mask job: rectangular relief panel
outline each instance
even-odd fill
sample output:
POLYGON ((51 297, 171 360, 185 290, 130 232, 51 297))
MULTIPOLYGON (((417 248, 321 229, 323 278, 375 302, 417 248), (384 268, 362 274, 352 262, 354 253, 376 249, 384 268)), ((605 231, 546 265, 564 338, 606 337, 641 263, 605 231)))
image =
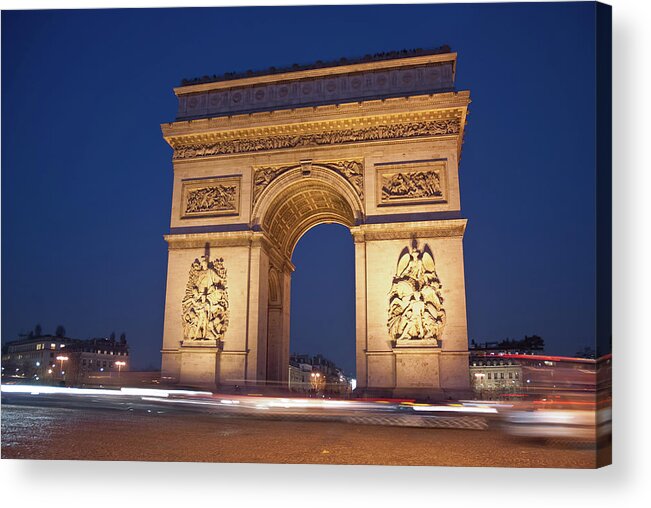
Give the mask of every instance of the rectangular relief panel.
POLYGON ((377 164, 376 184, 377 190, 377 206, 405 205, 409 204, 444 203, 448 202, 447 173, 447 160, 428 160, 381 164, 377 164))
POLYGON ((184 180, 182 186, 181 219, 216 216, 235 216, 240 215, 241 176, 221 177, 184 180))

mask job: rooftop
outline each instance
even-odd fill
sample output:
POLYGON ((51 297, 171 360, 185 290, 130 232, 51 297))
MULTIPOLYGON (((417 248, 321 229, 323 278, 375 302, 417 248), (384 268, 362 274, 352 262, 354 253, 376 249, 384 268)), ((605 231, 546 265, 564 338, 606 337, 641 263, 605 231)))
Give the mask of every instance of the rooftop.
POLYGON ((432 49, 425 49, 419 48, 377 53, 372 55, 368 54, 362 57, 352 58, 340 58, 339 60, 327 61, 319 61, 309 64, 294 64, 290 66, 277 68, 273 66, 263 70, 249 70, 242 72, 230 72, 219 75, 205 76, 181 80, 181 86, 227 81, 245 78, 276 74, 299 71, 341 66, 397 59, 420 56, 432 55, 450 53, 451 51, 450 46, 444 45, 440 47, 432 49))

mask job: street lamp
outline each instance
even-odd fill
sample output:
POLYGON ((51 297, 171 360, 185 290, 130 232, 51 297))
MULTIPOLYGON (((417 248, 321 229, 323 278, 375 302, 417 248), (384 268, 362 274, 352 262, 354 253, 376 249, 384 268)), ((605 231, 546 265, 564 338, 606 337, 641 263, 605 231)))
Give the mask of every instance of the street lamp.
POLYGON ((479 389, 479 395, 480 399, 483 399, 485 373, 475 373, 475 379, 476 381, 475 388, 476 392, 478 387, 479 389))
POLYGON ((63 368, 63 362, 68 360, 69 358, 66 356, 58 356, 57 355, 56 360, 61 362, 60 369, 62 372, 63 368))
POLYGON ((68 356, 67 356, 59 355, 61 356, 57 356, 55 360, 60 361, 60 371, 63 379, 65 380, 65 373, 63 370, 63 362, 68 360, 69 359, 68 356))
POLYGON ((121 373, 121 368, 122 366, 126 366, 126 362, 122 361, 117 361, 114 363, 117 367, 118 365, 119 378, 121 373))
POLYGON ((312 387, 317 394, 322 388, 325 383, 325 375, 323 378, 320 372, 312 372, 311 377, 311 383, 312 387))

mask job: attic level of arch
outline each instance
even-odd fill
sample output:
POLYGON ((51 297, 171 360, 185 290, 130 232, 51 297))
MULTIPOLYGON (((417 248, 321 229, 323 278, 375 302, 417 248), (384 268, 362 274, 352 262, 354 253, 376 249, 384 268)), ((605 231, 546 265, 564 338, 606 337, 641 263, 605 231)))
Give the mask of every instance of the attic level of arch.
POLYGON ((414 56, 373 62, 362 62, 322 68, 244 77, 238 79, 186 85, 174 89, 179 101, 177 120, 225 116, 236 114, 328 104, 394 97, 414 96, 425 93, 439 93, 454 89, 456 53, 449 52, 414 56))
POLYGON ((402 59, 410 57, 422 56, 426 56, 451 53, 451 48, 447 45, 443 45, 435 48, 417 48, 405 49, 397 51, 381 52, 373 54, 368 54, 361 57, 349 58, 343 57, 337 60, 327 61, 319 61, 309 64, 296 64, 286 67, 270 67, 264 70, 248 70, 244 72, 228 72, 221 75, 207 75, 200 77, 182 79, 181 86, 212 83, 223 81, 229 81, 262 76, 271 77, 278 74, 282 74, 293 73, 299 71, 312 71, 330 67, 343 67, 348 65, 365 64, 390 60, 402 59))

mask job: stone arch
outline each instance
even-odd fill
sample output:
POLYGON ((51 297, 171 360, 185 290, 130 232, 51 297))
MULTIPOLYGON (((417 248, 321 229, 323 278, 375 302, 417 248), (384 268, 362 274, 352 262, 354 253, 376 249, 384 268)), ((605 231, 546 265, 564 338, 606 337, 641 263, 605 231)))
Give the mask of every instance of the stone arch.
POLYGON ((280 173, 254 197, 251 229, 263 232, 280 256, 273 255, 270 251, 268 277, 268 293, 262 304, 266 311, 266 326, 261 336, 259 350, 267 352, 258 360, 265 365, 266 382, 271 384, 287 382, 287 365, 289 358, 289 321, 291 272, 293 268, 291 261, 293 251, 300 238, 311 228, 323 223, 336 223, 352 228, 361 223, 364 215, 360 185, 356 188, 345 178, 330 167, 333 163, 303 163, 279 167, 280 173))
MULTIPOLYGON (((460 214, 459 164, 470 97, 468 91, 453 91, 456 53, 435 53, 416 56, 405 55, 359 65, 346 64, 278 75, 271 74, 176 87, 179 102, 177 121, 162 124, 164 137, 174 150, 174 185, 169 244, 162 377, 189 385, 252 385, 265 382, 284 387, 288 378, 292 256, 296 244, 308 229, 322 223, 338 223, 350 229, 354 243, 357 389, 366 395, 447 397, 447 390, 467 391, 469 381, 463 243, 466 221, 460 214), (429 246, 445 292, 446 329, 436 345, 419 339, 403 345, 392 339, 387 320, 391 290, 404 249, 414 241, 429 246), (206 253, 223 258, 228 278, 229 329, 223 341, 184 341, 182 308, 193 261, 206 253), (241 96, 237 103, 213 104, 212 95, 224 93, 241 96), (251 103, 246 92, 254 85, 270 92, 251 103), (389 88, 379 83, 385 74, 402 76, 389 88), (341 88, 321 94, 335 73, 341 88), (188 196, 204 196, 200 209, 188 205, 188 196), (291 87, 300 87, 303 98, 297 103, 291 87), (414 65, 423 71, 415 77, 414 65)), ((407 308, 394 308, 407 321, 423 307, 421 291, 413 291, 407 308)), ((414 266, 414 275, 422 276, 420 260, 414 266)))
POLYGON ((314 226, 324 223, 338 223, 350 228, 361 223, 364 215, 362 200, 359 194, 347 180, 329 168, 315 163, 307 171, 299 164, 285 171, 271 182, 262 192, 253 208, 252 219, 252 227, 262 229, 274 243, 283 255, 290 259, 295 246, 304 233, 314 226))

